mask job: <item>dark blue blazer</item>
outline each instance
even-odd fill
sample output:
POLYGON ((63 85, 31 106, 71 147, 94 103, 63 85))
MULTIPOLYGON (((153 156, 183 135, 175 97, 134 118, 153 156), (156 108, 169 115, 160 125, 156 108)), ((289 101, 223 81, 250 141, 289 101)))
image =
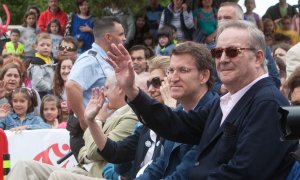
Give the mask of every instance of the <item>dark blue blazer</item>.
MULTIPOLYGON (((117 164, 126 163, 126 166, 122 166, 122 173, 126 172, 127 170, 131 170, 130 176, 131 174, 132 178, 134 178, 141 167, 140 166, 144 159, 147 152, 149 148, 145 144, 146 141, 151 141, 150 136, 150 129, 143 125, 141 125, 135 130, 133 135, 129 136, 122 140, 117 142, 113 141, 108 138, 105 146, 103 150, 101 152, 98 148, 98 153, 107 161, 111 163, 117 164), (133 161, 134 160, 132 168, 128 162, 133 161)), ((160 155, 160 150, 161 146, 155 146, 154 154, 152 159, 154 159, 160 155)))
MULTIPOLYGON (((142 180, 150 179, 148 180, 157 179, 174 179, 178 180, 187 178, 187 172, 194 164, 195 157, 197 153, 197 148, 192 149, 193 145, 187 144, 179 143, 172 141, 166 140, 164 144, 163 151, 161 155, 145 169, 144 173, 136 179, 144 179, 142 180)), ((209 91, 205 93, 205 94, 198 103, 194 109, 195 110, 199 110, 204 107, 206 103, 218 97, 217 93, 211 92, 213 91, 209 91)), ((175 111, 179 110, 183 110, 183 107, 179 104, 175 111)))
POLYGON ((297 148, 297 141, 291 141, 283 142, 279 139, 281 134, 280 127, 280 121, 281 115, 278 111, 279 106, 285 106, 289 105, 288 101, 282 95, 276 87, 271 78, 264 78, 253 85, 237 103, 220 127, 222 115, 219 97, 214 101, 199 111, 190 111, 187 113, 183 111, 174 112, 169 108, 154 100, 141 91, 135 99, 129 103, 132 108, 137 114, 141 121, 160 135, 168 139, 185 143, 198 144, 198 150, 195 165, 190 169, 188 179, 250 179, 285 179, 292 166, 294 161, 288 154, 297 148))

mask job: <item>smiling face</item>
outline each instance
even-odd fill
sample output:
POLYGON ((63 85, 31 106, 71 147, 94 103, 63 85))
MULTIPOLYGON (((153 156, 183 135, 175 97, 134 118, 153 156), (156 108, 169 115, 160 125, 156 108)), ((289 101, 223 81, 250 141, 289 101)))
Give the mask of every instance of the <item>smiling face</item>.
POLYGON ((26 97, 27 95, 21 92, 19 92, 15 94, 12 97, 12 104, 14 112, 20 117, 22 117, 26 116, 28 107, 29 107, 29 105, 27 97, 26 97))
MULTIPOLYGON (((262 63, 261 58, 256 58, 256 52, 252 50, 243 50, 235 57, 231 58, 226 55, 224 50, 220 58, 215 58, 216 67, 219 77, 222 82, 231 93, 235 92, 248 84, 254 80, 258 76, 258 68, 261 68, 262 63)), ((249 43, 249 35, 248 31, 240 29, 234 28, 227 28, 219 35, 217 44, 215 48, 226 48, 231 47, 246 48, 250 48, 249 43)))
POLYGON ((62 78, 64 82, 66 82, 69 74, 72 68, 73 64, 72 60, 68 59, 67 60, 63 60, 63 62, 61 64, 60 72, 61 78, 62 78))
POLYGON ((46 122, 50 123, 56 121, 54 120, 58 118, 59 109, 58 111, 57 105, 55 101, 46 101, 45 103, 44 101, 43 110, 43 115, 45 119, 46 122))
MULTIPOLYGON (((152 83, 148 88, 148 92, 152 98, 153 98, 162 103, 163 103, 163 101, 160 90, 160 87, 154 87, 152 83)), ((164 80, 165 74, 165 72, 161 69, 155 69, 150 72, 150 76, 148 80, 149 81, 150 81, 154 78, 158 76, 161 81, 164 80)))
POLYGON ((203 86, 201 82, 202 78, 203 78, 202 73, 202 72, 198 70, 196 64, 195 60, 192 55, 188 54, 180 54, 178 55, 172 55, 171 58, 169 70, 168 75, 168 79, 170 84, 171 96, 175 99, 180 102, 182 99, 187 98, 193 97, 199 90, 203 86))
POLYGON ((37 52, 46 57, 50 57, 50 56, 52 49, 52 40, 50 39, 40 39, 36 45, 36 48, 35 48, 37 52))
POLYGON ((89 9, 88 4, 88 2, 87 1, 83 1, 79 6, 80 15, 81 14, 87 15, 85 14, 87 14, 89 9))
POLYGON ((3 78, 3 81, 6 82, 6 90, 8 91, 12 91, 19 87, 20 87, 20 83, 21 79, 18 69, 14 68, 9 68, 11 69, 8 69, 3 78))

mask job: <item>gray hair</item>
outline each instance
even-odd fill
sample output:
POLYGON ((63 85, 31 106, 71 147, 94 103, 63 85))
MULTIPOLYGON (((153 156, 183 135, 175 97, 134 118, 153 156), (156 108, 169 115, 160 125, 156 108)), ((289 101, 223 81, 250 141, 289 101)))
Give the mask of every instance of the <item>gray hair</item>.
POLYGON ((222 7, 229 6, 233 7, 235 10, 235 14, 237 18, 237 20, 243 20, 244 18, 243 10, 240 5, 234 2, 223 2, 222 4, 221 2, 220 8, 222 7))

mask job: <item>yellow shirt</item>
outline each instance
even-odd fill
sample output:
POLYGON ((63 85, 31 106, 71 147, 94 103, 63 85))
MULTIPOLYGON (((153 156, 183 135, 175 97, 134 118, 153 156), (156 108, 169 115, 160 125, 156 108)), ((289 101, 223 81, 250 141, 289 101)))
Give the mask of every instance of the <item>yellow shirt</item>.
POLYGON ((52 64, 51 58, 50 57, 46 57, 42 55, 39 53, 35 53, 35 57, 37 57, 41 59, 47 64, 52 64))

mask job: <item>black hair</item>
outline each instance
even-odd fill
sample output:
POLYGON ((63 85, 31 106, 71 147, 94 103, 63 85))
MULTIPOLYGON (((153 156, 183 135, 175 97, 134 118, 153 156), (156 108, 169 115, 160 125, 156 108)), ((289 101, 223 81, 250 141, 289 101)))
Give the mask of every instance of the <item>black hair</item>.
POLYGON ((29 88, 21 87, 22 88, 18 88, 13 91, 9 97, 9 102, 12 107, 13 107, 13 99, 14 95, 16 95, 18 93, 22 93, 24 95, 28 102, 28 106, 27 113, 30 113, 34 111, 34 109, 37 105, 37 95, 35 91, 29 88))

